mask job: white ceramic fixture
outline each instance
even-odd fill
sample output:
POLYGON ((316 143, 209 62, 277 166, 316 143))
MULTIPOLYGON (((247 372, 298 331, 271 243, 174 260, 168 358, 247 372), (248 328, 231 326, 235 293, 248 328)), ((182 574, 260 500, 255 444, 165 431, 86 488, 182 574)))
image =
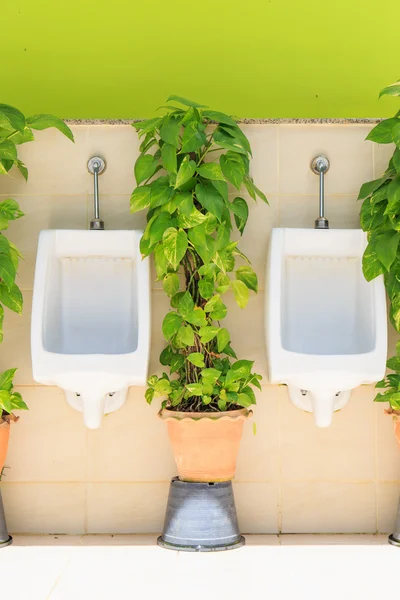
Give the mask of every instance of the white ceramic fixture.
POLYGON ((141 259, 139 246, 142 231, 111 231, 47 230, 40 233, 34 285, 31 334, 33 374, 35 380, 46 385, 55 385, 64 389, 67 401, 74 408, 83 412, 84 422, 88 428, 94 429, 100 426, 103 414, 117 410, 125 402, 129 385, 142 386, 146 384, 150 341, 150 302, 149 261, 141 259))
POLYGON ((269 259, 267 264, 266 335, 270 382, 287 384, 291 401, 300 409, 314 413, 315 422, 318 427, 326 427, 331 424, 333 412, 342 408, 348 402, 352 389, 360 385, 376 382, 384 376, 387 350, 387 329, 385 292, 382 275, 368 284, 362 273, 362 256, 367 243, 366 234, 360 230, 329 230, 276 228, 272 232, 269 259))

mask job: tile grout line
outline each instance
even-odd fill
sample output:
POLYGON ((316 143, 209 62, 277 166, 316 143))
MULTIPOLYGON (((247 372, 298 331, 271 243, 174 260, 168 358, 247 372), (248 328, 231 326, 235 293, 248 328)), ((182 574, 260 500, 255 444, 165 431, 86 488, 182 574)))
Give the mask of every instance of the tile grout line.
POLYGON ((379 533, 379 515, 378 492, 379 469, 378 452, 379 448, 378 443, 378 411, 374 409, 374 464, 375 477, 374 486, 375 508, 375 519, 376 533, 379 533))

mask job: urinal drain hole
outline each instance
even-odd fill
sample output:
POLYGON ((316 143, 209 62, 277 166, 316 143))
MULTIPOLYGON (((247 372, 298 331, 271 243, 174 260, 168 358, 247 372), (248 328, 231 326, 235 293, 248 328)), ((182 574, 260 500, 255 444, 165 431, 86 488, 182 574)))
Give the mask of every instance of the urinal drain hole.
POLYGON ((111 397, 114 396, 115 392, 114 392, 107 394, 111 397))
POLYGON ((306 390, 300 390, 302 395, 304 396, 307 395, 308 391, 306 390))
POLYGON ((82 395, 79 393, 75 393, 76 396, 79 397, 82 395))

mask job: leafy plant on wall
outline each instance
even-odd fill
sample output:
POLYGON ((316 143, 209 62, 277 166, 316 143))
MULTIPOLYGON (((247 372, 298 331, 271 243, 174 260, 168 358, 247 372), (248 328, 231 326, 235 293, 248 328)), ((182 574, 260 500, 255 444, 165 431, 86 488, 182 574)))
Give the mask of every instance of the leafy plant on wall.
MULTIPOLYGON (((51 115, 41 114, 26 118, 20 111, 13 107, 5 104, 0 104, 0 175, 7 176, 11 170, 15 166, 26 180, 28 179, 28 169, 18 156, 18 145, 35 140, 33 130, 42 130, 51 127, 57 128, 73 142, 73 134, 67 125, 60 119, 51 115)), ((4 306, 16 313, 21 314, 23 306, 23 298, 20 290, 15 280, 21 255, 13 243, 9 241, 4 234, 0 232, 0 343, 3 339, 3 330, 4 306)), ((13 380, 16 369, 12 368, 0 374, 0 420, 5 417, 11 419, 13 410, 28 409, 19 392, 14 391, 13 380)), ((0 203, 0 231, 8 230, 9 222, 24 216, 18 204, 14 199, 6 199, 0 203)))
POLYGON ((164 116, 133 124, 142 139, 139 156, 135 165, 135 175, 138 186, 131 196, 131 212, 147 209, 147 225, 141 240, 142 256, 154 255, 157 276, 170 300, 171 308, 163 320, 162 329, 167 345, 160 355, 160 363, 169 369, 170 374, 154 375, 149 378, 146 399, 150 404, 155 396, 165 397, 161 407, 179 411, 209 412, 230 410, 251 405, 256 401, 252 386, 260 387, 261 376, 252 371, 253 361, 238 360, 230 342, 230 332, 219 323, 227 316, 227 308, 222 296, 231 290, 240 308, 246 307, 250 291, 257 292, 258 286, 257 277, 247 258, 232 239, 232 217, 241 235, 248 219, 247 201, 238 194, 232 201, 228 194, 228 183, 239 191, 243 185, 254 200, 258 197, 267 202, 265 195, 257 188, 249 174, 250 146, 248 140, 232 117, 179 97, 171 96, 168 100, 181 104, 184 108, 170 107, 164 116))
MULTIPOLYGON (((395 149, 385 172, 379 179, 365 183, 361 188, 358 199, 363 201, 360 216, 362 229, 368 233, 368 244, 363 257, 363 270, 365 278, 369 281, 380 275, 384 276, 385 285, 390 302, 390 320, 396 331, 400 334, 400 251, 399 247, 400 237, 400 109, 393 117, 382 121, 371 130, 367 139, 380 144, 395 144, 395 149)), ((397 342, 397 355, 387 360, 387 367, 394 372, 378 383, 376 387, 385 390, 376 396, 375 401, 380 402, 389 402, 391 411, 400 411, 400 342, 397 342)), ((400 80, 382 90, 379 96, 400 96, 400 80)))

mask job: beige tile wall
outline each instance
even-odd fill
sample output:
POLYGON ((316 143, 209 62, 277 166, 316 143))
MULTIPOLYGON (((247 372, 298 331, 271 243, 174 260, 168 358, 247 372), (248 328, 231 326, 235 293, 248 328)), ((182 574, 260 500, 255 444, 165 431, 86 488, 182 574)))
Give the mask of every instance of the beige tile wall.
MULTIPOLYGON (((326 180, 327 214, 333 228, 358 227, 357 193, 361 183, 381 174, 391 148, 376 148, 364 139, 370 127, 363 125, 244 125, 253 147, 252 175, 270 199, 270 208, 249 199, 251 210, 247 229, 241 241, 241 248, 251 259, 260 279, 260 292, 242 312, 230 298, 227 321, 238 355, 256 360, 256 369, 265 377, 255 413, 257 433, 254 437, 250 423, 246 426, 238 464, 235 492, 241 526, 243 532, 387 532, 392 529, 400 487, 400 454, 395 442, 390 419, 383 414, 383 406, 373 404, 374 389, 367 385, 355 391, 347 408, 335 415, 332 427, 326 430, 315 429, 311 415, 296 409, 289 401, 285 387, 268 386, 263 327, 265 263, 269 232, 273 226, 311 227, 317 214, 318 179, 309 171, 310 160, 318 153, 326 153, 332 164, 326 180)), ((124 408, 106 417, 100 431, 85 430, 80 414, 67 405, 59 388, 38 386, 32 379, 29 330, 35 256, 39 230, 47 228, 86 228, 92 214, 92 177, 85 171, 88 158, 97 152, 107 159, 107 170, 100 180, 102 214, 109 228, 141 228, 145 215, 129 215, 129 196, 134 186, 133 166, 139 147, 134 130, 128 126, 74 126, 75 146, 55 131, 37 132, 37 143, 24 146, 20 151, 31 172, 27 185, 17 173, 0 179, 0 199, 15 196, 27 216, 10 226, 9 236, 25 255, 18 278, 25 297, 25 311, 21 318, 9 312, 5 320, 5 339, 0 350, 0 369, 19 366, 16 382, 31 410, 13 428, 5 478, 1 484, 11 532, 92 533, 156 532, 161 530, 168 490, 168 481, 175 473, 164 424, 156 418, 157 406, 148 407, 143 398, 144 388, 132 388, 124 408)), ((163 346, 160 325, 169 304, 157 283, 153 285, 152 309, 152 341, 151 370, 158 370, 158 355, 163 346)), ((390 334, 392 348, 396 338, 390 334)))

